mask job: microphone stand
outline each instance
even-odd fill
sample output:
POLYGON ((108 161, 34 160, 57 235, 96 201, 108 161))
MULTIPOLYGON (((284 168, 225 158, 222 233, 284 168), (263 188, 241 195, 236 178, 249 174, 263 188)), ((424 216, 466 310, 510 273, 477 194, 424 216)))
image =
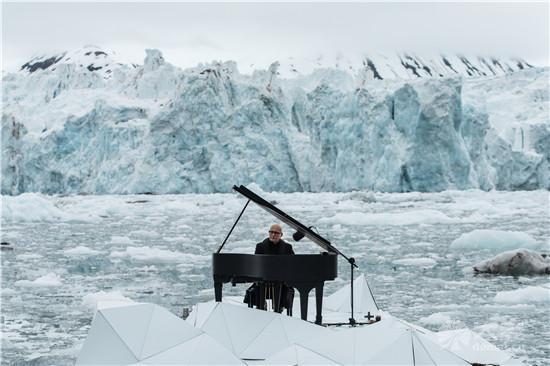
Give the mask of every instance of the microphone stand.
POLYGON ((354 267, 356 267, 355 260, 352 256, 347 260, 350 264, 351 270, 351 316, 349 319, 349 323, 352 327, 356 325, 356 321, 354 318, 354 267))

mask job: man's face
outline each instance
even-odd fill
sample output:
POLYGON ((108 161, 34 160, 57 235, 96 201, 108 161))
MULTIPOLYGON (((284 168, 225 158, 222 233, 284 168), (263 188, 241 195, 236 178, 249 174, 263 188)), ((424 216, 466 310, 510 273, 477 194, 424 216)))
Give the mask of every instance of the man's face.
POLYGON ((272 243, 277 244, 281 238, 282 234, 282 229, 279 225, 275 224, 269 228, 269 239, 272 243))

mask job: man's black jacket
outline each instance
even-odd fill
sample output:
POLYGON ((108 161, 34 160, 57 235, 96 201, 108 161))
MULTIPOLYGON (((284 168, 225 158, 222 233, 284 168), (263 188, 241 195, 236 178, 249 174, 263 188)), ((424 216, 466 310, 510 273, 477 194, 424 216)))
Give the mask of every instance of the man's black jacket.
POLYGON ((255 250, 255 254, 259 254, 282 255, 291 255, 295 254, 291 245, 287 243, 281 239, 277 244, 272 243, 267 237, 263 242, 257 244, 255 250))

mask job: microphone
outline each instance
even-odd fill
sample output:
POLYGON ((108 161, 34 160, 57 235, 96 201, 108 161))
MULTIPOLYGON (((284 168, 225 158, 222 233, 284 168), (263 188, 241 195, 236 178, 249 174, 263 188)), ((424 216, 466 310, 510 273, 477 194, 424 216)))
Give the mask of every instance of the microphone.
POLYGON ((296 231, 292 236, 294 240, 294 241, 298 242, 299 241, 303 238, 305 237, 305 235, 304 233, 300 231, 296 231))

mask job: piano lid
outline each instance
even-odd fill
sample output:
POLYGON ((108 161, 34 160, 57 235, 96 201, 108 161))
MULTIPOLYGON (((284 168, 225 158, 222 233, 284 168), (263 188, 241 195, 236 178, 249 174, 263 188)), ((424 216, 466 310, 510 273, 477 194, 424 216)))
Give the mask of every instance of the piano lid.
MULTIPOLYGON (((244 186, 242 185, 238 186, 234 185, 233 189, 255 203, 263 209, 304 235, 323 249, 328 252, 339 254, 349 262, 351 260, 336 248, 326 239, 301 223, 269 202, 264 199, 244 186)), ((353 265, 357 267, 354 262, 353 265)))

